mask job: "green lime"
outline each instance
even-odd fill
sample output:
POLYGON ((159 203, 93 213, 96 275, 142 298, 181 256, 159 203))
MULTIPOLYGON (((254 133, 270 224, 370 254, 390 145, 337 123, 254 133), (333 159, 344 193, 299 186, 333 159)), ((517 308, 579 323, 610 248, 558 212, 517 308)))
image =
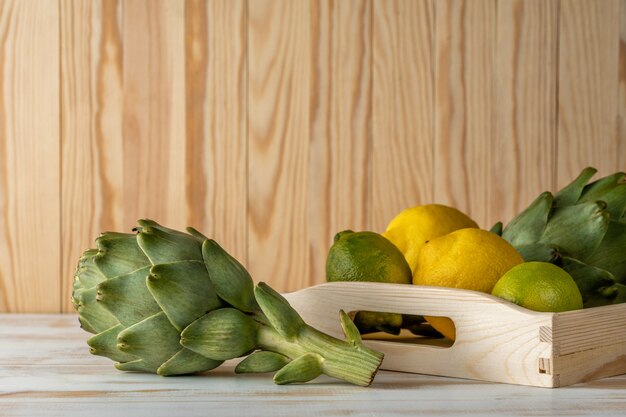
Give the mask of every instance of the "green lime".
POLYGON ((505 299, 528 309, 536 311, 549 312, 559 312, 579 309, 583 307, 582 296, 573 278, 565 271, 554 264, 543 262, 526 262, 513 267, 498 280, 493 289, 492 295, 505 299))
POLYGON ((404 256, 396 246, 380 234, 368 231, 355 232, 348 230, 336 234, 334 243, 329 251, 326 262, 326 278, 328 282, 341 281, 360 281, 411 284, 412 280, 412 272, 404 256))
MULTIPOLYGON (((368 231, 355 232, 347 230, 336 234, 333 244, 328 253, 326 264, 326 278, 328 282, 347 281, 378 282, 389 283, 412 284, 412 272, 404 256, 396 246, 380 234, 368 231)), ((385 313, 361 311, 355 316, 355 323, 362 334, 377 331, 382 331, 393 334, 398 334, 402 325, 402 315, 394 313, 385 313)))

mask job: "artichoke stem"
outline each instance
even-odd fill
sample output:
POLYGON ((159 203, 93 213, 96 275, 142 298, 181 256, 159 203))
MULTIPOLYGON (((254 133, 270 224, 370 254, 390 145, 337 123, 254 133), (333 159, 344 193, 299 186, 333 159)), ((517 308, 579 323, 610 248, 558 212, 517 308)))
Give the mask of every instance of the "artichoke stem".
POLYGON ((353 343, 337 339, 321 332, 307 325, 302 326, 296 337, 290 340, 286 339, 270 326, 260 325, 258 333, 258 346, 263 350, 282 354, 293 360, 309 353, 319 354, 322 358, 322 373, 361 386, 369 386, 372 382, 375 375, 383 360, 383 354, 367 347, 360 343, 353 343))

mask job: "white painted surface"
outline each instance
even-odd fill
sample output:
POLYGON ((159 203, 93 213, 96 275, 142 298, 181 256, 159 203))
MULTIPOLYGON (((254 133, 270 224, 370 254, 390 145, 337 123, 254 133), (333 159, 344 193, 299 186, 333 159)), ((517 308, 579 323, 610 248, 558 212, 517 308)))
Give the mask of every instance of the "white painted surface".
POLYGON ((190 416, 244 416, 248 417, 281 416, 426 416, 465 415, 490 416, 626 416, 626 375, 555 389, 489 383, 459 379, 380 371, 371 387, 361 388, 324 377, 303 385, 278 386, 273 384, 270 375, 234 375, 232 365, 227 364, 204 375, 166 378, 154 375, 126 373, 115 370, 108 359, 89 355, 85 341, 89 334, 80 330, 75 316, 45 315, 0 315, 0 417, 27 416, 134 416, 167 417, 190 416))

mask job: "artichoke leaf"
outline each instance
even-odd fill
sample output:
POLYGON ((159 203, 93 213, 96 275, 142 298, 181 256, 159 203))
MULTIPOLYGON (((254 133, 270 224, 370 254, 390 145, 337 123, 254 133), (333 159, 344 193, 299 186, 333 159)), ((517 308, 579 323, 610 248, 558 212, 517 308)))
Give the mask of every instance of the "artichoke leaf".
MULTIPOLYGON (((340 321, 342 329, 346 337, 346 340, 353 344, 353 345, 357 346, 362 344, 362 339, 359 330, 355 324, 345 312, 344 310, 340 310, 340 321)), ((400 327, 402 324, 402 315, 400 315, 400 327)))
POLYGON ((534 261, 543 262, 555 262, 559 257, 558 251, 554 248, 546 244, 542 243, 533 243, 529 244, 514 246, 518 252, 526 262, 534 261))
POLYGON ((203 261, 181 261, 156 265, 151 268, 146 283, 151 294, 177 330, 181 331, 192 322, 208 312, 220 307, 221 303, 214 290, 203 261))
POLYGON ((201 247, 202 241, 192 235, 164 227, 151 220, 142 219, 138 221, 139 226, 137 229, 138 233, 136 238, 139 245, 149 259, 151 264, 154 265, 184 260, 195 260, 202 261, 202 252, 201 247))
POLYGON ((543 233, 539 242, 547 245, 556 247, 560 253, 579 259, 584 258, 597 249, 607 231, 609 224, 609 213, 605 211, 606 205, 602 202, 593 202, 564 207, 556 208, 543 233))
POLYGON ((113 232, 106 232, 96 239, 96 243, 98 251, 94 258, 94 262, 100 270, 107 278, 111 278, 131 272, 142 268, 151 264, 137 244, 136 238, 134 234, 119 233, 113 232))
POLYGON ((514 218, 502 231, 502 237, 515 247, 536 242, 539 240, 546 227, 553 200, 552 194, 548 192, 544 192, 535 199, 531 205, 514 218))
POLYGON ((604 201, 607 205, 607 209, 610 213, 612 219, 618 220, 626 212, 626 182, 623 181, 626 177, 626 173, 622 172, 618 172, 611 175, 607 176, 587 185, 584 189, 579 202, 587 202, 604 201))
POLYGON ((316 378, 322 374, 322 358, 320 355, 312 353, 307 353, 295 359, 280 369, 275 375, 273 379, 275 383, 279 385, 293 383, 300 383, 307 382, 316 378))
POLYGON ((97 297, 98 303, 105 307, 108 311, 114 315, 120 323, 127 327, 131 326, 157 313, 161 312, 161 309, 150 293, 146 284, 146 279, 149 273, 150 266, 131 272, 131 273, 113 278, 98 284, 97 289, 97 297))
POLYGON ((98 254, 98 249, 90 249, 85 251, 79 260, 73 285, 73 290, 88 289, 94 287, 101 282, 107 279, 96 265, 93 258, 98 254))
POLYGON ((242 311, 247 312, 257 311, 259 308, 254 296, 254 284, 247 270, 233 257, 229 254, 218 244, 214 240, 208 239, 202 244, 202 253, 205 265, 214 288, 218 296, 232 306, 242 311))
POLYGON ((608 229, 603 239, 597 249, 589 256, 583 259, 584 262, 608 271, 614 276, 617 282, 626 283, 626 222, 610 221, 608 229))
POLYGON ((288 357, 278 353, 267 351, 257 351, 248 356, 237 365, 235 369, 235 373, 263 373, 276 371, 280 369, 291 361, 288 357))
POLYGON ((75 307, 79 315, 79 319, 82 328, 91 333, 99 333, 108 329, 118 324, 119 322, 116 317, 112 314, 100 303, 96 302, 97 292, 96 287, 88 289, 78 290, 74 292, 73 299, 75 307))
POLYGON ((181 334, 180 344, 185 347, 203 356, 218 360, 227 360, 241 356, 255 349, 257 345, 257 323, 249 316, 234 308, 224 308, 212 311, 190 324, 181 334))
POLYGON ((208 371, 217 367, 224 362, 221 360, 215 360, 198 354, 188 349, 183 348, 157 369, 157 374, 164 376, 181 375, 208 371))
POLYGON ((596 295, 598 291, 614 284, 615 280, 613 276, 610 272, 582 262, 571 257, 563 256, 560 261, 560 266, 572 276, 580 291, 584 302, 596 295))
POLYGON ((578 177, 569 184, 556 193, 554 199, 554 207, 561 207, 573 205, 578 201, 587 183, 597 171, 594 167, 586 167, 581 172, 578 177))
POLYGON ((118 362, 129 362, 138 359, 136 356, 120 351, 117 347, 117 338, 120 332, 125 329, 123 325, 118 324, 98 334, 93 336, 87 340, 87 343, 90 347, 90 352, 95 355, 107 357, 118 362))
POLYGON ((274 329, 282 336, 288 340, 294 339, 299 333, 302 328, 306 326, 302 318, 283 296, 264 283, 262 282, 256 286, 254 290, 256 298, 263 312, 274 329))
POLYGON ((626 302, 626 286, 618 283, 611 286, 603 289, 591 298, 584 303, 584 308, 588 308, 602 306, 606 305, 617 304, 626 302))
POLYGON ((174 328, 165 314, 162 311, 121 331, 117 338, 117 346, 122 352, 137 356, 143 360, 146 364, 152 368, 152 372, 156 372, 159 367, 182 349, 179 342, 180 338, 180 333, 174 328))

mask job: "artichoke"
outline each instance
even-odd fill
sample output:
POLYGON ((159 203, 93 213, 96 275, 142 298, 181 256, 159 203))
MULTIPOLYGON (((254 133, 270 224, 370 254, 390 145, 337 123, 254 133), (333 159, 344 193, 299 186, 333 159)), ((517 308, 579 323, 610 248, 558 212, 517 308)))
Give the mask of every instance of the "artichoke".
POLYGON ((78 263, 72 298, 82 329, 95 334, 87 340, 91 353, 113 359, 118 370, 149 372, 165 376, 204 372, 217 367, 226 360, 246 356, 236 367, 235 373, 275 372, 274 381, 278 384, 309 381, 323 373, 362 386, 370 385, 384 355, 363 345, 357 329, 345 313, 340 311, 340 319, 347 341, 336 339, 308 326, 282 296, 263 283, 254 286, 250 276, 243 266, 216 243, 192 228, 186 233, 164 227, 151 220, 140 220, 134 234, 105 232, 96 240, 97 248, 85 251, 78 263))
POLYGON ((502 223, 497 223, 492 229, 515 247, 526 261, 538 261, 551 262, 567 271, 575 280, 582 294, 585 307, 589 307, 626 302, 626 177, 626 173, 620 172, 587 183, 598 170, 587 166, 574 181, 556 193, 544 192, 527 208, 513 219, 506 227, 502 228, 502 223))

